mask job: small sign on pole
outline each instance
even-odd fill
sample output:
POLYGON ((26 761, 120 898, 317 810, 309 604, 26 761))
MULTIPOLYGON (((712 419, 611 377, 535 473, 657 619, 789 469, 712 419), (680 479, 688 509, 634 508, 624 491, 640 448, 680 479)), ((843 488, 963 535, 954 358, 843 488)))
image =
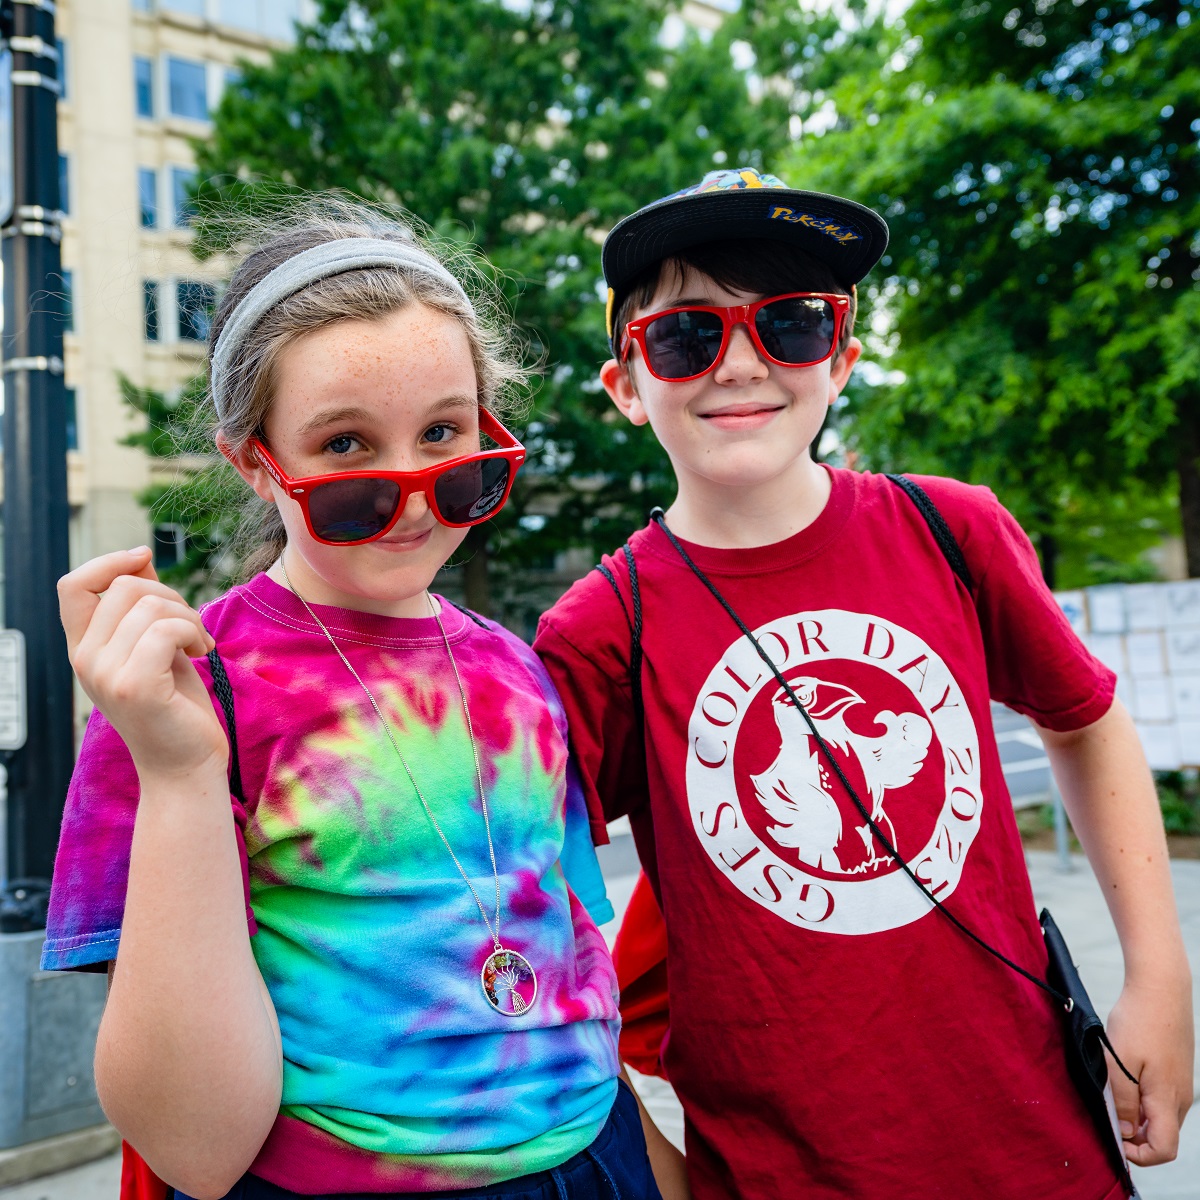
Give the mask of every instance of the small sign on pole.
POLYGON ((26 663, 24 634, 20 630, 0 628, 0 751, 17 751, 25 744, 27 733, 26 663))

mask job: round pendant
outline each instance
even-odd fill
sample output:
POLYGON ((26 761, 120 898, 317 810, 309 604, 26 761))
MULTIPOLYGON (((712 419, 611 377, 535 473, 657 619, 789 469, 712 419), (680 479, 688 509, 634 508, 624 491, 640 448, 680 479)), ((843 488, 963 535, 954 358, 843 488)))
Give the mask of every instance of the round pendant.
POLYGON ((537 992, 536 976, 529 962, 520 953, 502 948, 489 955, 481 969, 481 982, 486 999, 496 1011, 507 1016, 521 1016, 528 1012, 535 1000, 537 992))

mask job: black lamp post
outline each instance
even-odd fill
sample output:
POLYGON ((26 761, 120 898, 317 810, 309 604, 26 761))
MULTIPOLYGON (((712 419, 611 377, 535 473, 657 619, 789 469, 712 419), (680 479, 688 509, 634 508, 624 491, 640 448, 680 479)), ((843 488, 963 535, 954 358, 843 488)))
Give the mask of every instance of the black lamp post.
POLYGON ((65 795, 74 761, 72 679, 55 598, 55 583, 69 568, 63 332, 64 317, 56 105, 60 91, 53 0, 1 0, 0 33, 11 52, 12 210, 4 216, 2 235, 4 327, 3 336, 4 595, 6 627, 22 630, 27 647, 28 741, 8 759, 6 888, 0 895, 0 933, 42 928, 65 795))

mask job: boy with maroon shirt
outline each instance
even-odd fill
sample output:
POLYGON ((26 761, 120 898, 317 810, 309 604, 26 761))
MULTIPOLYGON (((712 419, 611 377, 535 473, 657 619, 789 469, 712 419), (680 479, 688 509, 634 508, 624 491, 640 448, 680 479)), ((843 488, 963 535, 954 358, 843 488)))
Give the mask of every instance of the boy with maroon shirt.
POLYGON ((634 599, 626 554, 604 559, 622 600, 599 571, 584 578, 543 618, 536 644, 564 700, 599 842, 606 822, 626 814, 667 925, 671 1013, 663 1060, 686 1113, 689 1180, 694 1197, 912 1197, 1115 1200, 1126 1192, 1066 1071, 1060 1015, 1051 999, 956 931, 882 848, 881 830, 939 900, 988 944, 1040 977, 1047 958, 992 730, 991 698, 1027 713, 1039 726, 1076 830, 1108 898, 1126 960, 1126 986, 1107 1023, 1112 1042, 1141 1088, 1111 1072, 1128 1158, 1141 1166, 1173 1159, 1192 1092, 1192 988, 1173 900, 1163 831, 1152 780, 1110 672, 1083 648, 1045 587, 1029 540, 987 489, 929 477, 920 480, 961 546, 974 588, 957 578, 914 504, 889 479, 815 464, 810 449, 862 349, 850 333, 855 287, 885 250, 887 227, 875 213, 843 199, 790 190, 776 178, 746 170, 713 172, 698 186, 640 210, 614 228, 604 247, 614 351, 600 378, 617 407, 634 425, 649 422, 673 462, 679 490, 665 517, 630 538, 640 597, 644 728, 639 728, 630 671, 634 599), (865 822, 775 677, 673 544, 667 529, 754 634, 799 698, 872 818, 865 822))

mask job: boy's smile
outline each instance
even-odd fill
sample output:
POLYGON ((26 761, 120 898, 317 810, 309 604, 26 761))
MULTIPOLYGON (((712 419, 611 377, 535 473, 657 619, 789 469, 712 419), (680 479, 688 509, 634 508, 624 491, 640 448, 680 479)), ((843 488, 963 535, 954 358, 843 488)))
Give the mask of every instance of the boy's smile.
MULTIPOLYGON (((789 367, 772 362, 759 352, 744 324, 732 328, 725 352, 708 374, 680 382, 663 381, 651 374, 635 345, 624 367, 613 358, 602 367, 601 380, 617 407, 636 425, 649 423, 672 461, 680 490, 670 515, 686 520, 700 510, 733 512, 769 509, 819 512, 829 491, 825 473, 811 459, 811 446, 821 430, 828 408, 843 388, 862 349, 856 338, 836 358, 809 366, 789 367)), ((666 271, 655 296, 634 317, 686 304, 729 306, 751 303, 764 297, 728 289, 696 271, 666 271)))

